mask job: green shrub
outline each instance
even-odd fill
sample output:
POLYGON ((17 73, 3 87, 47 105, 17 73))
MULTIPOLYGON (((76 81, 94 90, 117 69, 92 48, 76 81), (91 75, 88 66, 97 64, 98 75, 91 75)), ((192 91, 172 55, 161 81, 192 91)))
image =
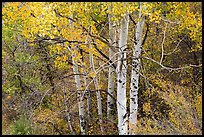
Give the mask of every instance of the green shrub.
POLYGON ((31 121, 28 120, 28 118, 27 120, 25 116, 21 115, 18 120, 16 120, 13 126, 12 130, 12 134, 15 135, 29 135, 37 133, 35 129, 35 128, 32 127, 31 121))

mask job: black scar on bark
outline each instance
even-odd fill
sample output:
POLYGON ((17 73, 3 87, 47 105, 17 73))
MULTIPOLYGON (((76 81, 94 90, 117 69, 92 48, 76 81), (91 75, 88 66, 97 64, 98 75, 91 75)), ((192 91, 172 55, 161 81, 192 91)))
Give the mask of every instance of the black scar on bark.
POLYGON ((83 130, 85 130, 85 122, 81 122, 81 127, 82 125, 83 130))
POLYGON ((84 118, 82 115, 81 116, 80 114, 80 118, 83 122, 84 118))
POLYGON ((114 108, 114 104, 110 104, 110 106, 109 104, 110 108, 114 108))
POLYGON ((117 82, 122 83, 122 81, 120 80, 117 82))
POLYGON ((80 114, 80 119, 82 122, 81 121, 81 125, 83 129, 84 131, 85 129, 85 122, 82 121, 84 121, 84 117, 81 115, 80 114))
POLYGON ((139 70, 136 70, 136 74, 139 74, 138 71, 139 70))
POLYGON ((133 101, 136 99, 134 98, 129 98, 133 101))

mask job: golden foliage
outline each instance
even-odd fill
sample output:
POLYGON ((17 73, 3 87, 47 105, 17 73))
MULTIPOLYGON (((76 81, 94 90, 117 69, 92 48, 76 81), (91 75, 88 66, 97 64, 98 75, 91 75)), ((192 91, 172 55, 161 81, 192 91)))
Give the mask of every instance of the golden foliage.
POLYGON ((135 129, 135 133, 138 134, 193 134, 201 134, 202 123, 201 114, 202 114, 201 107, 202 107, 201 94, 195 95, 197 97, 195 98, 192 97, 190 92, 193 92, 187 87, 185 88, 181 86, 177 85, 165 80, 161 76, 155 75, 151 75, 152 80, 154 88, 149 89, 144 93, 148 95, 149 95, 150 103, 148 102, 143 103, 143 111, 147 113, 145 113, 145 117, 140 115, 139 113, 139 118, 137 122, 137 128, 135 129), (159 102, 158 104, 156 100, 161 100, 160 104, 159 102), (165 104, 167 105, 162 105, 162 101, 165 104), (152 105, 155 103, 157 105, 152 105), (168 109, 165 111, 166 107, 168 109), (195 104, 192 102, 196 102, 195 104))

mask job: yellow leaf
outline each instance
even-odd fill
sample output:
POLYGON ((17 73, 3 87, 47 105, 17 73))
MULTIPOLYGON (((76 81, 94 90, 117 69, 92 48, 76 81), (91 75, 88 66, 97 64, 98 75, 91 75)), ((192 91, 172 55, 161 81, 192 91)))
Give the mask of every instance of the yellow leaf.
POLYGON ((65 62, 67 60, 67 56, 65 55, 63 55, 62 60, 63 61, 65 62))
POLYGON ((96 72, 91 72, 90 74, 89 72, 89 77, 94 78, 96 76, 96 72))
POLYGON ((7 96, 7 99, 10 99, 11 97, 12 96, 7 96))

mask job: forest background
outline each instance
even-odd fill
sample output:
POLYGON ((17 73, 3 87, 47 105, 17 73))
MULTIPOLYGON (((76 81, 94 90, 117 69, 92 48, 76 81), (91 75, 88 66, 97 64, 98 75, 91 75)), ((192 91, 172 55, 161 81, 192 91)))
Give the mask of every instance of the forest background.
POLYGON ((38 134, 42 135, 49 134, 54 135, 85 134, 89 135, 98 134, 138 134, 202 134, 202 2, 197 2, 2 2, 2 128, 3 134, 38 134))

